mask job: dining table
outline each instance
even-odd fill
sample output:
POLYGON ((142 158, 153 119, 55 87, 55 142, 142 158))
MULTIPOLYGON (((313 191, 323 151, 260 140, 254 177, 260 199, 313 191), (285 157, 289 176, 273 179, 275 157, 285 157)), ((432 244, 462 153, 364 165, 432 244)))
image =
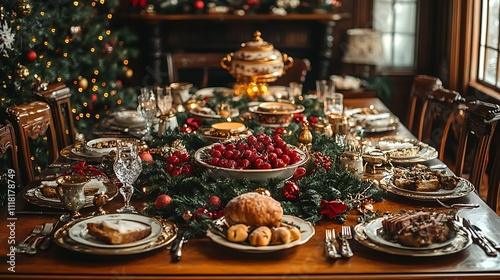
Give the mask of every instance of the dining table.
MULTIPOLYGON (((344 224, 324 218, 314 225, 314 234, 305 244, 274 252, 258 253, 242 251, 218 244, 207 237, 191 238, 183 246, 182 260, 176 262, 172 261, 168 245, 150 251, 127 255, 104 255, 75 252, 54 244, 45 250, 33 255, 14 253, 12 245, 28 236, 35 225, 50 222, 56 223, 63 210, 43 207, 31 204, 22 195, 31 185, 26 185, 17 195, 9 197, 9 204, 0 211, 0 255, 1 263, 0 278, 5 279, 233 279, 237 280, 246 279, 500 279, 500 254, 489 257, 475 241, 464 249, 448 254, 408 255, 394 254, 366 246, 354 239, 349 240, 354 255, 349 258, 332 259, 325 256, 325 229, 334 229, 338 233, 343 225, 355 226, 359 223, 360 214, 355 208, 349 212, 344 224)), ((457 215, 468 219, 482 230, 483 234, 500 243, 500 217, 481 198, 475 190, 466 195, 445 201, 449 203, 479 204, 478 208, 460 208, 457 215)), ((441 210, 446 209, 434 200, 416 200, 388 192, 383 201, 373 203, 373 210, 382 213, 396 213, 403 210, 409 211, 422 209, 441 210)), ((344 105, 351 108, 372 106, 381 110, 388 110, 379 98, 344 98, 344 105)), ((395 130, 372 134, 371 138, 389 135, 413 137, 401 122, 395 130)), ((102 207, 112 213, 123 204, 123 198, 119 195, 102 207)), ((62 165, 52 164, 42 174, 57 173, 62 165)), ((145 201, 139 199, 133 199, 131 203, 138 209, 143 209, 145 201)), ((85 216, 96 210, 95 206, 80 210, 81 214, 85 216)), ((424 163, 428 165, 442 163, 437 159, 432 159, 424 163)), ((59 162, 68 162, 65 158, 59 162)))

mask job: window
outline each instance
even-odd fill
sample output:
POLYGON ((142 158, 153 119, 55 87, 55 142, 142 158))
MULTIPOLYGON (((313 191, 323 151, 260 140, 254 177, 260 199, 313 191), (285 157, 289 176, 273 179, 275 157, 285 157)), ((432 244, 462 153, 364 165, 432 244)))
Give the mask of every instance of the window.
POLYGON ((415 64, 415 57, 417 13, 417 0, 374 0, 373 5, 373 29, 382 33, 385 56, 385 66, 395 68, 413 68, 415 64))
POLYGON ((484 0, 481 4, 480 38, 479 42, 478 65, 477 80, 481 82, 494 87, 500 90, 500 74, 498 70, 499 68, 499 26, 500 0, 484 0))

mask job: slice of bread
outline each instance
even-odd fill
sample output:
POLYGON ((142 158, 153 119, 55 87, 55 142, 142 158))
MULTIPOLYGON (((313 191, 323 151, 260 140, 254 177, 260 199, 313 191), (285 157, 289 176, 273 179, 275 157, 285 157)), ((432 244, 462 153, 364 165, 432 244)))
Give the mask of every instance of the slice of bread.
POLYGON ((134 242, 142 239, 146 237, 151 234, 151 227, 147 225, 140 223, 132 221, 124 220, 106 220, 99 223, 88 223, 87 225, 88 233, 99 240, 106 242, 110 244, 115 245, 124 244, 134 242))

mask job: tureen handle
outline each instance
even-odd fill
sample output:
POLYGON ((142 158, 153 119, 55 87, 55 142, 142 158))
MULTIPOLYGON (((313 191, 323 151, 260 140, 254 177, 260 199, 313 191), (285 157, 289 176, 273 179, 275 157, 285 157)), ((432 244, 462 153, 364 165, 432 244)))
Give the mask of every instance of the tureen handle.
POLYGON ((288 56, 287 54, 283 53, 283 60, 284 64, 283 75, 285 74, 286 70, 290 69, 293 65, 294 62, 292 57, 288 56))
POLYGON ((222 68, 228 71, 232 76, 233 72, 231 68, 232 57, 233 53, 229 54, 226 54, 226 56, 222 58, 221 62, 220 63, 222 68))

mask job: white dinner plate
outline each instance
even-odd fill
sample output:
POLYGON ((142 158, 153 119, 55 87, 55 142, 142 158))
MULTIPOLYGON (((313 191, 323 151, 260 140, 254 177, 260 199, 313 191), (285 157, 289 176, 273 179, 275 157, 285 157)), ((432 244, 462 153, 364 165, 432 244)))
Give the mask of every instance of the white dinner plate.
POLYGON ((95 217, 78 222, 69 228, 69 237, 78 243, 99 248, 115 249, 138 246, 150 242, 158 237, 162 230, 162 225, 156 219, 145 216, 134 214, 108 214, 110 215, 95 216, 95 217), (99 223, 105 221, 113 222, 119 220, 128 221, 152 227, 151 228, 151 233, 146 237, 140 240, 133 242, 122 244, 113 245, 97 239, 88 233, 87 224, 90 223, 99 223))
POLYGON ((382 222, 385 218, 379 218, 370 222, 365 226, 364 231, 367 237, 372 241, 381 245, 390 247, 398 249, 409 250, 432 250, 444 247, 449 245, 453 242, 456 237, 457 239, 457 233, 455 229, 452 229, 449 236, 447 241, 440 243, 435 243, 428 246, 422 247, 415 247, 405 246, 395 241, 388 240, 384 237, 384 233, 383 229, 382 222))
POLYGON ((301 219, 297 217, 288 215, 283 215, 283 222, 289 224, 295 225, 300 230, 301 234, 301 239, 286 244, 276 245, 272 245, 256 247, 251 245, 247 243, 235 243, 230 241, 209 229, 206 234, 214 242, 223 246, 243 252, 248 253, 269 253, 291 248, 305 243, 315 234, 315 230, 312 224, 301 219))
POLYGON ((454 254, 462 251, 469 247, 473 242, 469 232, 462 227, 458 227, 455 238, 447 245, 439 248, 424 250, 409 250, 405 248, 398 248, 391 246, 386 246, 373 241, 373 240, 366 235, 365 231, 366 223, 360 223, 354 227, 354 238, 362 245, 377 251, 395 255, 418 257, 431 257, 454 254))
POLYGON ((136 246, 117 248, 116 247, 110 248, 102 248, 78 242, 69 237, 69 230, 76 224, 89 218, 72 221, 57 230, 54 234, 54 243, 62 247, 75 252, 96 255, 104 255, 109 256, 138 254, 158 249, 163 247, 172 242, 176 237, 178 233, 178 228, 175 223, 168 220, 157 217, 150 217, 161 225, 161 233, 156 238, 152 238, 145 243, 136 246))
POLYGON ((392 175, 389 175, 380 180, 379 186, 389 192, 397 195, 411 199, 418 200, 434 200, 438 199, 441 200, 445 200, 457 198, 462 197, 467 195, 475 189, 474 185, 467 180, 463 178, 459 178, 457 185, 450 193, 428 192, 421 192, 404 190, 404 191, 394 185, 392 175))
POLYGON ((112 114, 116 123, 116 124, 124 126, 137 125, 139 125, 144 126, 146 122, 145 118, 141 115, 141 113, 136 110, 123 110, 121 111, 117 111, 113 113, 112 114))

